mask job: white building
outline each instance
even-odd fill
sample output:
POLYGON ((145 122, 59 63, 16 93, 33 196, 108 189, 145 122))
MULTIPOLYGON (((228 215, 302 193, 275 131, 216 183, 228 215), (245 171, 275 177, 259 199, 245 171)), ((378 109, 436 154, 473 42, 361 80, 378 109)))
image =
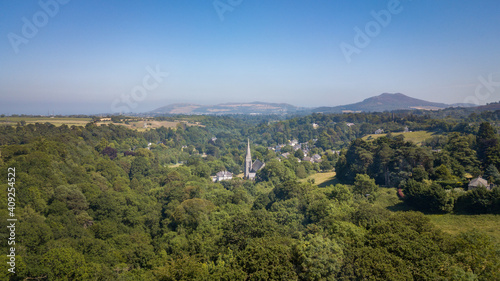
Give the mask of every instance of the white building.
POLYGON ((213 182, 217 182, 225 180, 231 180, 233 178, 233 174, 231 172, 227 171, 220 171, 222 172, 218 172, 215 176, 212 177, 213 182))

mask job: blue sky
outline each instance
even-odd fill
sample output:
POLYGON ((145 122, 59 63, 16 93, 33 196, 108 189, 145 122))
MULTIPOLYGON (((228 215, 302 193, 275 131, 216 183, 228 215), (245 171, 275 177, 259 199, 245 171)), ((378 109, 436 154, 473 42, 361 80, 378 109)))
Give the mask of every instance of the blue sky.
POLYGON ((414 0, 389 1, 315 0, 302 1, 284 0, 131 1, 61 0, 21 1, 0 0, 0 114, 46 114, 53 111, 57 114, 85 114, 118 111, 148 111, 164 105, 181 102, 207 104, 260 101, 289 103, 299 106, 332 106, 357 102, 384 92, 399 92, 417 98, 446 103, 475 102, 482 104, 500 100, 500 15, 500 1, 414 0), (340 46, 349 46, 357 50, 349 55, 340 46), (372 12, 387 16, 377 22, 372 12), (356 40, 355 36, 367 37, 370 41, 356 40), (364 35, 356 34, 357 27, 364 35))

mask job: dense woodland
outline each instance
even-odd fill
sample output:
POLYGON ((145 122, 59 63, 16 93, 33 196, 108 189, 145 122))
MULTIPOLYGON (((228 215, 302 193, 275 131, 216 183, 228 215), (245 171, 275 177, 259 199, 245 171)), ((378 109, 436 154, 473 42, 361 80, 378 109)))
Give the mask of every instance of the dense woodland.
MULTIPOLYGON (((449 111, 342 114, 315 114, 284 119, 273 116, 179 116, 157 118, 163 120, 186 120, 200 122, 201 126, 179 125, 175 128, 162 128, 139 132, 114 124, 97 126, 93 121, 84 127, 46 124, 19 124, 15 126, 0 126, 0 168, 6 180, 8 167, 16 168, 16 275, 7 273, 7 256, 1 254, 1 280, 178 280, 500 280, 500 247, 485 232, 473 231, 452 235, 442 232, 425 217, 424 213, 500 213, 500 188, 466 190, 471 177, 481 176, 500 186, 500 146, 498 130, 500 112, 471 113, 458 110, 449 111), (225 169, 237 174, 242 172, 247 138, 251 140, 253 156, 266 162, 266 167, 258 172, 256 181, 238 179, 213 183, 210 176, 225 169), (398 188, 402 201, 411 211, 391 211, 374 204, 382 186, 398 188), (285 145, 281 152, 292 152, 289 158, 267 148, 286 143, 292 139, 309 144, 310 153, 322 155, 321 164, 302 161, 304 153, 285 145), (406 126, 414 131, 426 130, 436 134, 419 146, 391 133, 402 132, 406 126), (298 181, 313 174, 334 169, 337 173, 337 184, 320 187, 309 181, 298 181), (380 128, 390 133, 374 140, 359 139, 380 128)), ((7 181, 0 183, 2 206, 7 206, 7 181)), ((2 208, 0 213, 3 230, 9 210, 2 208)), ((0 240, 7 241, 8 233, 2 231, 0 240)), ((2 242, 1 253, 7 253, 8 246, 2 242)))

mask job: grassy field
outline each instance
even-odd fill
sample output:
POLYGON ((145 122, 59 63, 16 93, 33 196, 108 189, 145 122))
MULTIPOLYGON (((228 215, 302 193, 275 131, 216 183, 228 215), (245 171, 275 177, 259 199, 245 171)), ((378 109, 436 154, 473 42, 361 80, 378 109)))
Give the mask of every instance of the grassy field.
POLYGON ((17 125, 18 122, 24 121, 28 124, 43 123, 50 123, 56 126, 59 126, 65 124, 68 126, 74 126, 72 125, 80 126, 84 126, 91 121, 91 118, 82 118, 60 117, 52 117, 54 118, 48 117, 0 117, 0 125, 17 125))
POLYGON ((483 231, 494 239, 496 243, 500 243, 500 215, 489 214, 479 215, 465 215, 445 214, 443 215, 427 215, 435 225, 445 232, 455 235, 459 233, 475 229, 483 231))
POLYGON ((337 182, 335 178, 335 172, 326 172, 322 173, 318 173, 311 175, 308 177, 304 179, 298 180, 301 182, 305 182, 310 179, 314 179, 315 184, 320 187, 324 187, 332 184, 336 184, 337 182))
MULTIPOLYGON (((471 230, 476 229, 481 231, 493 238, 496 243, 500 243, 500 215, 487 214, 483 215, 468 215, 446 214, 440 215, 428 214, 426 215, 431 221, 431 222, 444 232, 454 235, 471 230)), ((400 201, 396 194, 396 188, 380 188, 380 195, 375 202, 375 205, 394 211, 405 211, 410 209, 400 201)))
POLYGON ((120 126, 124 126, 130 129, 133 129, 141 132, 162 127, 175 129, 179 124, 183 124, 186 126, 196 126, 205 127, 197 122, 193 123, 186 121, 165 121, 145 120, 141 120, 139 121, 131 121, 127 124, 123 123, 115 123, 107 121, 103 122, 97 122, 97 125, 106 124, 112 124, 120 126))
MULTIPOLYGON (((426 131, 416 131, 414 132, 410 132, 402 133, 404 132, 395 133, 391 133, 393 136, 402 135, 404 136, 405 140, 413 142, 420 146, 422 142, 427 139, 432 137, 435 133, 426 131)), ((373 140, 386 135, 387 134, 371 134, 366 136, 365 136, 361 139, 366 140, 373 140)))
POLYGON ((402 201, 398 198, 396 193, 398 189, 394 188, 390 188, 380 187, 380 192, 379 196, 374 203, 379 206, 383 208, 386 208, 393 211, 406 210, 407 210, 402 203, 402 201))
MULTIPOLYGON (((28 124, 43 123, 50 123, 56 126, 60 126, 64 124, 68 126, 84 126, 93 119, 89 118, 53 117, 0 117, 0 125, 16 126, 19 122, 24 121, 28 124)), ((176 128, 178 124, 184 124, 187 126, 204 126, 199 124, 185 121, 166 121, 142 120, 140 121, 133 121, 128 124, 122 123, 115 123, 108 121, 98 122, 95 124, 99 126, 101 125, 112 124, 120 126, 124 126, 130 129, 134 129, 140 131, 145 131, 151 128, 158 128, 162 127, 171 128, 176 128), (143 125, 146 123, 146 126, 143 125)))

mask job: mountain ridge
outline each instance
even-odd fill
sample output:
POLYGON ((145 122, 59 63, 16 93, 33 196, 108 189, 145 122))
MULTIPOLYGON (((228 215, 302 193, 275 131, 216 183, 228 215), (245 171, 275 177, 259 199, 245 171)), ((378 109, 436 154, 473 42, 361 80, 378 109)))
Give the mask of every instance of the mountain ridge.
POLYGON ((413 109, 434 110, 443 109, 451 106, 449 104, 432 102, 407 96, 401 93, 383 93, 379 95, 367 98, 360 102, 351 104, 331 107, 320 107, 315 109, 316 112, 334 113, 347 112, 379 112, 396 110, 413 109))
POLYGON ((326 113, 359 112, 380 112, 396 110, 437 110, 452 107, 472 107, 477 105, 467 104, 449 104, 432 102, 407 96, 401 93, 383 93, 379 95, 367 98, 360 102, 345 105, 335 106, 309 107, 311 108, 299 107, 286 103, 271 103, 258 101, 238 103, 234 102, 224 103, 213 105, 203 105, 191 103, 177 103, 164 106, 148 112, 150 114, 158 115, 167 114, 188 114, 201 115, 208 114, 214 115, 237 114, 249 114, 253 115, 266 114, 294 114, 319 112, 326 113))

